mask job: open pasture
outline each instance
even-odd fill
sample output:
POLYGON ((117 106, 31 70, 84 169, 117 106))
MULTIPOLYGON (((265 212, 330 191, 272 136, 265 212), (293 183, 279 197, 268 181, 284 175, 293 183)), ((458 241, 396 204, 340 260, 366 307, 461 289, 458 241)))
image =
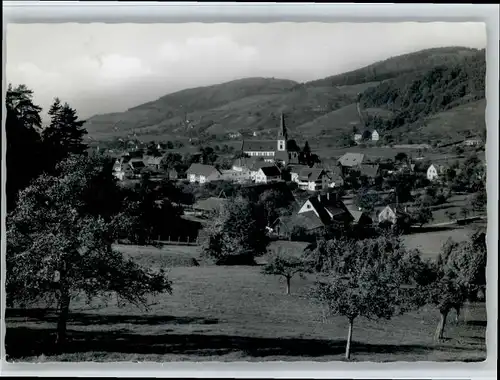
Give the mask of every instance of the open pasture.
MULTIPOLYGON (((114 361, 295 361, 299 360, 314 361, 342 360, 347 330, 347 321, 340 317, 324 320, 321 310, 307 295, 315 277, 292 278, 291 295, 285 295, 285 286, 279 277, 262 275, 260 267, 185 266, 179 257, 189 260, 198 256, 197 247, 138 248, 131 246, 117 246, 119 250, 136 258, 139 262, 157 267, 170 264, 169 276, 173 282, 173 294, 151 298, 148 311, 129 305, 119 308, 113 299, 107 304, 97 300, 88 305, 82 299, 74 301, 68 327, 70 340, 64 354, 51 353, 49 343, 53 337, 56 321, 53 313, 34 310, 7 310, 6 318, 7 332, 6 338, 7 352, 11 360, 114 361), (30 345, 15 344, 25 339, 30 345)), ((486 312, 484 302, 467 305, 458 325, 451 314, 444 343, 435 344, 432 340, 439 316, 435 308, 427 308, 385 321, 355 320, 353 340, 353 360, 362 361, 479 361, 485 359, 486 312)))

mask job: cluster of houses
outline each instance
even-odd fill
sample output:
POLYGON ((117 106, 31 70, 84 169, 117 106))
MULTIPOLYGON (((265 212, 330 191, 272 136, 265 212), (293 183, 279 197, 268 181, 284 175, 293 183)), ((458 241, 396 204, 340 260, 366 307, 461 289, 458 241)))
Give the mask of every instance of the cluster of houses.
POLYGON ((354 143, 359 144, 363 142, 375 142, 379 141, 380 137, 379 132, 374 129, 372 129, 368 128, 360 132, 355 132, 353 137, 354 143))

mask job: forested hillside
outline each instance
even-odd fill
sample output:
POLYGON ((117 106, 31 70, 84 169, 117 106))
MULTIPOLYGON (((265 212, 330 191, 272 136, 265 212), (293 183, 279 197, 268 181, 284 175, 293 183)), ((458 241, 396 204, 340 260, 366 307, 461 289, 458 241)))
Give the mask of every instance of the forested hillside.
POLYGON ((125 112, 95 116, 89 119, 86 125, 90 135, 97 140, 136 135, 141 141, 194 137, 224 140, 229 132, 251 133, 257 130, 259 137, 274 136, 281 112, 285 113, 291 135, 299 135, 304 139, 317 140, 317 144, 342 145, 347 141, 346 136, 352 135, 353 128, 374 127, 381 131, 385 142, 407 142, 411 140, 426 142, 456 138, 457 134, 479 134, 484 128, 485 51, 459 47, 429 49, 388 59, 350 72, 302 84, 293 81, 273 78, 248 78, 216 85, 180 91, 130 109, 125 112), (356 104, 359 99, 362 118, 358 114, 356 104), (457 119, 455 109, 460 111, 461 118, 457 119), (433 126, 432 131, 426 127, 430 122, 433 126), (453 119, 453 123, 448 122, 449 117, 453 119))
MULTIPOLYGON (((484 106, 483 102, 475 103, 485 97, 485 81, 486 69, 485 50, 480 50, 469 56, 465 56, 457 63, 437 66, 427 71, 402 75, 396 78, 385 81, 374 87, 368 89, 361 94, 360 99, 361 107, 367 109, 378 108, 387 110, 386 116, 367 115, 366 121, 368 126, 384 131, 386 135, 392 130, 406 126, 413 126, 414 130, 426 125, 429 116, 453 109, 468 103, 474 103, 478 106, 484 106)), ((484 110, 482 116, 484 120, 484 110)))

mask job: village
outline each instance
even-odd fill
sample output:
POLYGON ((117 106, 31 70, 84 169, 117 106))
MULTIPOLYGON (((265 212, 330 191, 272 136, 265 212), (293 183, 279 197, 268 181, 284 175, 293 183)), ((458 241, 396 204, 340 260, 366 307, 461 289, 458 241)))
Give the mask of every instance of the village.
MULTIPOLYGON (((233 184, 243 188, 254 188, 261 194, 273 190, 287 193, 286 197, 293 199, 293 207, 266 226, 267 232, 276 238, 299 239, 291 232, 299 228, 306 232, 308 241, 321 230, 341 221, 343 226, 347 225, 367 228, 386 224, 395 225, 404 219, 408 229, 435 222, 440 225, 475 222, 484 218, 484 206, 479 199, 472 208, 460 195, 454 197, 462 200, 459 204, 445 205, 453 198, 450 191, 442 191, 464 170, 469 171, 474 170, 478 181, 485 181, 485 161, 477 160, 476 151, 484 150, 484 143, 479 139, 468 139, 458 142, 461 150, 467 149, 473 156, 473 169, 467 161, 461 165, 455 161, 444 164, 440 161, 430 162, 419 149, 419 155, 414 158, 405 153, 396 153, 393 159, 372 159, 367 154, 356 152, 346 152, 335 161, 323 162, 310 149, 306 142, 305 149, 300 149, 294 139, 290 141, 285 121, 285 115, 281 114, 280 124, 276 129, 276 140, 262 140, 250 139, 242 141, 240 151, 233 155, 232 166, 225 168, 205 162, 201 153, 191 158, 192 162, 183 173, 179 166, 166 163, 169 151, 158 144, 154 155, 148 155, 139 148, 124 152, 116 160, 113 170, 114 176, 121 182, 138 182, 144 177, 151 181, 168 181, 196 186, 218 188, 217 192, 205 192, 191 204, 182 205, 185 219, 204 225, 218 212, 229 199, 223 188, 233 184), (416 182, 404 184, 405 180, 416 182)), ((353 140, 357 143, 378 143, 380 134, 375 130, 366 130, 362 133, 354 133, 353 140)), ((174 241, 187 240, 196 241, 191 234, 187 237, 175 237, 174 241)), ((463 189, 458 189, 458 194, 464 195, 463 189)))

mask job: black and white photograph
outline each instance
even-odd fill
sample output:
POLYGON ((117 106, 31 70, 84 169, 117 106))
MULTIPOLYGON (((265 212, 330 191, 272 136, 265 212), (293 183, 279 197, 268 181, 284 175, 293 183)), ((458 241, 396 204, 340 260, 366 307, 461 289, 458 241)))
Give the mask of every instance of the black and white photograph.
POLYGON ((4 144, 5 176, 3 207, 5 250, 5 358, 12 363, 76 362, 479 362, 486 361, 487 168, 486 85, 487 27, 483 22, 401 22, 137 23, 70 22, 64 23, 6 23, 5 28, 4 144))

